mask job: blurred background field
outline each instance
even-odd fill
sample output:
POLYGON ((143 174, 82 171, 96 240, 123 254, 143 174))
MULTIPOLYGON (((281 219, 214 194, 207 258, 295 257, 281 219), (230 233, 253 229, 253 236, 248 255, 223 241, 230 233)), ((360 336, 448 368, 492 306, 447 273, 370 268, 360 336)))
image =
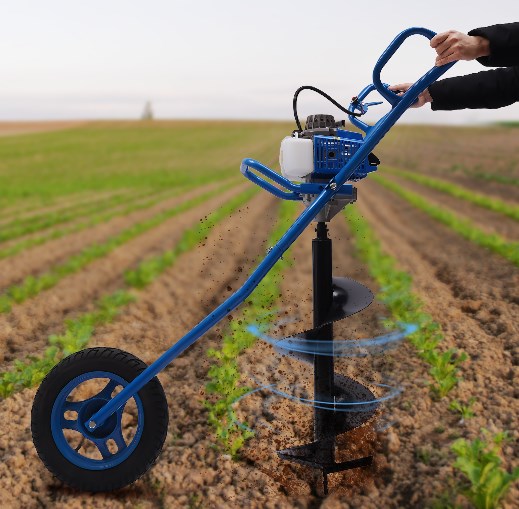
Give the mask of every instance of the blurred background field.
MULTIPOLYGON (((32 203, 49 205, 59 198, 69 194, 127 189, 162 189, 173 186, 201 184, 238 174, 240 161, 244 156, 253 157, 277 168, 279 141, 292 131, 291 122, 244 121, 158 120, 153 121, 113 121, 0 123, 0 205, 4 207, 32 203)), ((384 165, 440 177, 483 191, 490 190, 502 196, 516 197, 514 189, 519 183, 519 154, 517 150, 518 127, 513 123, 478 127, 409 125, 396 125, 376 150, 384 165)))

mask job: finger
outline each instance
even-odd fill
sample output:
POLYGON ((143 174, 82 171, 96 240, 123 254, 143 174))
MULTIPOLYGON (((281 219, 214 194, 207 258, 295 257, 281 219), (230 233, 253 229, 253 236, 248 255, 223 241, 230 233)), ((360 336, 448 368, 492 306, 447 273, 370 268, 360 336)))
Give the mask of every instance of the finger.
POLYGON ((445 40, 450 34, 450 32, 445 32, 438 34, 432 38, 430 42, 430 47, 435 48, 445 40))
POLYGON ((436 47, 436 51, 438 56, 443 56, 444 54, 448 54, 452 52, 451 48, 456 43, 451 38, 447 38, 443 43, 436 47))
POLYGON ((412 85, 411 83, 400 83, 402 84, 391 85, 389 88, 390 90, 395 91, 404 91, 404 92, 409 89, 412 85))
POLYGON ((436 66, 440 66, 445 65, 451 62, 457 61, 457 57, 455 52, 454 52, 447 55, 441 57, 437 57, 435 64, 436 66))

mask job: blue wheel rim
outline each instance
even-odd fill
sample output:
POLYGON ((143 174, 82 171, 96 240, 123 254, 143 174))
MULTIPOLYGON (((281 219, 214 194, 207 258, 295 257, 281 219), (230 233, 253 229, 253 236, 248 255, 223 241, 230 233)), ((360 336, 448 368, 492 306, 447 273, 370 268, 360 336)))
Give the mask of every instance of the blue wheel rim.
POLYGON ((122 417, 126 404, 109 418, 100 426, 93 431, 88 430, 85 425, 89 418, 110 399, 114 389, 119 386, 125 387, 129 383, 117 374, 103 371, 92 371, 78 376, 72 380, 61 390, 54 403, 51 414, 51 430, 54 441, 61 454, 69 461, 78 467, 90 470, 105 470, 115 467, 127 459, 136 448, 142 435, 144 424, 144 414, 142 402, 137 392, 133 397, 137 408, 137 429, 131 441, 127 444, 122 433, 122 417), (67 401, 67 399, 74 389, 83 383, 94 379, 108 379, 108 383, 99 393, 85 400, 77 402, 67 401), (93 443, 101 454, 102 460, 89 458, 79 453, 83 440, 77 448, 73 448, 65 436, 64 430, 71 430, 79 432, 83 438, 93 443), (117 446, 117 452, 111 454, 107 444, 108 440, 113 440, 117 446), (77 413, 77 418, 72 420, 65 418, 66 411, 73 411, 77 413))

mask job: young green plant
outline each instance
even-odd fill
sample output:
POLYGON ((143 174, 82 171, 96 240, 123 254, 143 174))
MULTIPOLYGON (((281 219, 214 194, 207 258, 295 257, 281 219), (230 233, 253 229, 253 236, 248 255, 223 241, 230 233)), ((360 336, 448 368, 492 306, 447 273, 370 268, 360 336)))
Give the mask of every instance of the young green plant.
MULTIPOLYGON (((118 290, 113 293, 104 297, 97 303, 94 311, 83 314, 74 319, 65 321, 65 329, 63 333, 58 335, 49 335, 48 340, 49 346, 41 357, 34 356, 28 357, 24 361, 16 360, 12 368, 0 374, 0 397, 6 397, 19 390, 38 384, 56 363, 66 356, 85 348, 93 335, 96 327, 110 322, 130 303, 136 300, 138 294, 131 293, 127 290, 118 290)), ((166 251, 167 256, 152 257, 143 261, 134 272, 138 274, 145 273, 147 277, 128 277, 126 282, 129 288, 141 289, 148 285, 165 270, 175 262, 179 255, 192 249, 202 241, 216 224, 233 213, 248 201, 258 191, 254 188, 250 188, 244 192, 234 197, 221 207, 209 215, 206 220, 185 231, 177 245, 172 250, 166 251), (149 267, 150 262, 161 259, 160 264, 152 263, 154 269, 152 275, 145 267, 149 267)))
POLYGON ((487 248, 500 255, 514 264, 519 267, 519 242, 509 242, 499 235, 487 233, 475 226, 473 222, 467 219, 458 216, 444 207, 441 207, 433 204, 421 196, 403 188, 395 182, 387 180, 379 175, 374 175, 373 179, 380 184, 404 199, 420 210, 421 210, 434 219, 444 224, 457 233, 466 239, 480 246, 487 248))
POLYGON ((472 442, 462 438, 455 441, 451 447, 456 456, 456 460, 453 466, 464 475, 465 481, 460 491, 476 509, 496 509, 512 484, 519 479, 519 466, 510 473, 501 466, 502 462, 501 456, 503 443, 508 440, 506 433, 498 433, 493 436, 485 431, 486 439, 475 438, 472 442))
POLYGON ((353 237, 357 253, 367 265, 370 273, 381 287, 380 291, 376 297, 386 305, 392 316, 384 322, 389 327, 396 327, 400 323, 409 323, 418 325, 418 330, 408 337, 411 343, 415 346, 420 357, 430 365, 429 373, 434 381, 430 386, 432 396, 436 398, 444 398, 459 380, 459 366, 466 358, 466 354, 453 349, 441 352, 438 347, 444 338, 439 324, 428 314, 423 310, 423 303, 419 297, 415 295, 412 289, 412 279, 409 274, 397 268, 397 263, 395 259, 383 251, 379 240, 366 220, 361 216, 356 207, 348 207, 344 212, 353 237))
MULTIPOLYGON (((257 338, 246 329, 246 323, 256 322, 262 325, 266 325, 265 313, 273 307, 279 295, 281 275, 291 264, 288 252, 275 265, 251 295, 241 316, 233 318, 229 323, 229 327, 222 340, 222 345, 220 349, 210 349, 207 355, 216 361, 210 368, 208 373, 209 381, 206 385, 206 392, 212 396, 205 401, 205 406, 208 411, 208 421, 213 426, 217 440, 224 450, 235 457, 247 439, 254 435, 251 431, 239 423, 232 405, 251 388, 241 385, 242 375, 239 370, 237 358, 241 352, 252 346, 257 338)), ((269 237, 268 243, 273 244, 283 234, 293 221, 295 210, 294 202, 283 201, 280 205, 279 216, 276 226, 269 237)))

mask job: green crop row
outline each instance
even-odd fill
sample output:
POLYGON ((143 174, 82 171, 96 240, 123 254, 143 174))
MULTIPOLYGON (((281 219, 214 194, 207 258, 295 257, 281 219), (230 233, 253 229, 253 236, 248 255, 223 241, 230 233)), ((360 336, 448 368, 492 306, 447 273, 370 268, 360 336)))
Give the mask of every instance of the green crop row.
POLYGON ((181 185, 193 187, 203 185, 209 180, 236 175, 238 161, 246 154, 256 159, 268 160, 276 153, 277 142, 291 127, 286 123, 247 122, 239 121, 180 121, 130 122, 91 122, 75 128, 0 138, 0 205, 11 206, 27 199, 51 200, 80 191, 102 192, 133 188, 161 190, 181 185))
POLYGON ((207 216, 207 217, 198 227, 186 231, 174 249, 167 251, 156 257, 151 258, 141 263, 138 268, 125 272, 125 279, 128 284, 136 288, 142 288, 173 264, 176 259, 183 253, 191 249, 196 245, 206 239, 209 231, 219 222, 224 218, 228 216, 240 206, 251 198, 257 192, 257 188, 249 188, 248 190, 232 199, 227 203, 207 216))
POLYGON ((52 287, 65 277, 77 272, 93 261, 107 255, 113 250, 171 218, 204 202, 218 190, 213 190, 186 201, 170 209, 163 211, 148 219, 133 225, 105 242, 93 244, 87 247, 61 264, 53 267, 48 271, 39 276, 27 276, 20 284, 9 287, 0 298, 0 312, 6 313, 10 311, 13 303, 20 303, 52 287))
POLYGON ((384 170, 406 179, 426 186, 464 200, 479 206, 507 216, 519 221, 519 206, 511 205, 501 200, 468 190, 453 183, 440 179, 434 178, 418 173, 390 167, 385 167, 384 170))
MULTIPOLYGON (((240 384, 241 374, 238 367, 237 358, 240 353, 251 346, 256 339, 254 335, 247 331, 245 324, 254 322, 264 324, 266 310, 271 310, 279 296, 282 273, 291 265, 290 259, 285 255, 270 271, 251 295, 244 310, 239 317, 231 319, 228 330, 222 340, 221 349, 209 349, 206 355, 215 360, 208 373, 209 381, 206 385, 206 392, 211 396, 204 403, 208 413, 208 421, 213 426, 219 444, 234 457, 247 439, 254 435, 247 427, 239 425, 233 407, 233 403, 251 389, 240 384)), ((268 241, 269 245, 275 243, 292 223, 294 215, 294 202, 283 201, 280 207, 279 217, 276 226, 270 235, 268 241)))
POLYGON ((503 443, 510 440, 506 432, 501 432, 491 436, 487 433, 486 440, 476 439, 471 442, 459 439, 451 447, 457 457, 454 467, 461 471, 467 477, 469 484, 463 488, 463 493, 477 509, 494 509, 498 507, 512 484, 519 479, 519 466, 510 473, 501 466, 501 456, 503 443))
MULTIPOLYGON (((458 372, 460 363, 467 358, 466 354, 453 349, 442 352, 437 349, 443 338, 440 326, 432 317, 423 311, 423 303, 412 291, 412 280, 409 274, 397 269, 396 262, 392 257, 382 251, 381 246, 372 229, 355 208, 350 207, 346 214, 358 253, 368 266, 370 273, 381 287, 381 292, 376 296, 391 310, 392 318, 386 322, 391 328, 402 322, 418 324, 418 330, 408 338, 417 349, 421 358, 431 366, 429 372, 435 382, 430 386, 434 399, 445 397, 459 381, 458 372)), ((451 501, 456 498, 456 493, 462 493, 478 509, 495 509, 513 481, 519 478, 519 468, 510 474, 501 466, 500 451, 505 434, 499 433, 492 438, 491 443, 477 439, 471 442, 461 438, 452 444, 452 449, 457 457, 453 467, 461 472, 465 478, 463 485, 456 487, 453 493, 447 493, 437 499, 432 507, 440 509, 455 508, 451 501)), ((474 414, 472 410, 473 398, 466 405, 456 401, 452 401, 449 408, 461 415, 462 419, 470 419, 474 414)))
POLYGON ((439 509, 457 509, 461 507, 451 501, 457 499, 457 494, 463 495, 475 509, 497 509, 513 483, 519 479, 519 466, 509 473, 502 465, 502 450, 504 443, 511 440, 506 432, 501 432, 491 435, 487 430, 483 429, 484 439, 478 438, 471 441, 461 438, 457 440, 451 445, 451 449, 455 455, 454 468, 462 474, 462 479, 455 481, 453 486, 445 493, 435 500, 432 507, 439 509))
POLYGON ((468 240, 476 244, 489 249, 510 261, 515 265, 519 266, 519 242, 508 242, 500 236, 496 234, 490 234, 483 231, 476 226, 470 220, 458 217, 456 214, 444 208, 431 203, 421 196, 403 188, 397 184, 378 175, 373 177, 375 181, 394 192, 401 197, 428 215, 444 224, 468 240))
POLYGON ((21 236, 44 230, 56 225, 65 223, 80 217, 112 208, 131 199, 145 197, 154 191, 148 190, 145 192, 133 193, 129 196, 126 194, 119 194, 110 197, 70 206, 65 208, 29 217, 17 219, 1 227, 0 234, 0 242, 11 240, 21 236))
POLYGON ((77 223, 70 226, 54 230, 45 234, 24 239, 0 250, 0 260, 17 254, 29 248, 41 245, 48 241, 59 239, 66 235, 79 232, 90 227, 106 222, 115 217, 119 216, 123 216, 136 211, 148 208, 167 198, 177 195, 182 189, 180 188, 168 193, 156 193, 153 198, 143 201, 141 196, 132 199, 129 204, 120 208, 111 209, 107 212, 100 214, 96 214, 88 218, 88 220, 77 223))
POLYGON ((428 314, 423 310, 423 302, 412 292, 412 280, 409 274, 398 269, 396 260, 383 251, 380 243, 374 232, 367 222, 360 214, 355 207, 348 207, 345 214, 354 238, 356 250, 361 259, 366 263, 371 274, 382 289, 376 297, 387 306, 392 316, 386 325, 394 327, 401 323, 415 324, 419 329, 408 337, 411 342, 416 348, 420 357, 430 365, 429 373, 434 381, 430 386, 432 394, 435 398, 441 398, 447 395, 450 391, 459 381, 458 373, 460 364, 468 357, 464 354, 452 348, 441 352, 438 347, 443 339, 443 335, 439 324, 428 314))
MULTIPOLYGON (((66 320, 65 325, 65 331, 58 335, 53 334, 48 337, 49 346, 41 357, 33 356, 29 357, 24 361, 16 360, 12 368, 0 374, 0 397, 7 397, 16 391, 36 385, 41 381, 54 365, 66 356, 85 348, 93 335, 96 327, 111 322, 121 311, 124 307, 138 298, 135 294, 123 289, 101 298, 95 307, 94 311, 82 314, 73 320, 66 320)), ((201 223, 185 231, 175 250, 177 255, 172 258, 170 264, 174 263, 179 254, 189 251, 198 245, 209 233, 216 224, 227 217, 248 201, 257 192, 253 187, 235 197, 201 223)), ((151 283, 154 278, 149 278, 144 282, 140 280, 137 286, 132 285, 131 278, 127 283, 129 287, 141 289, 151 283)), ((148 264, 149 260, 144 260, 140 265, 148 264)), ((154 277, 160 276, 160 272, 155 272, 154 277)))
POLYGON ((493 181, 498 182, 502 184, 509 185, 519 186, 519 178, 509 176, 505 175, 496 174, 492 174, 479 171, 472 171, 468 173, 473 177, 481 180, 488 181, 493 181))
POLYGON ((111 322, 118 314, 121 308, 134 301, 135 297, 128 292, 121 290, 104 297, 97 303, 95 311, 84 314, 75 320, 66 320, 65 325, 65 332, 58 335, 52 335, 48 337, 49 346, 41 357, 30 356, 24 361, 16 360, 10 370, 0 374, 0 397, 5 398, 17 390, 39 384, 56 363, 62 358, 83 348, 88 342, 96 326, 111 322))

